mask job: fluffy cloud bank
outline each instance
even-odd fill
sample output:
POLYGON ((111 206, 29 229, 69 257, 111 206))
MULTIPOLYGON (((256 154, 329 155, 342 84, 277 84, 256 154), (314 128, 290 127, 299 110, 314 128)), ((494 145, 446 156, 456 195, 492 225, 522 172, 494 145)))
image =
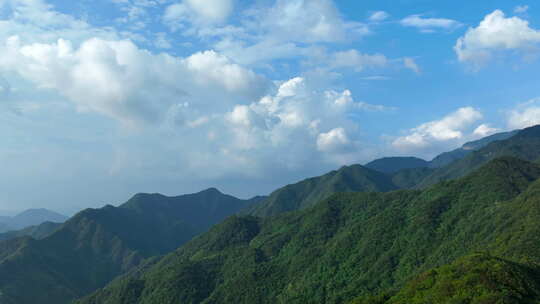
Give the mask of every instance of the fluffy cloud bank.
POLYGON ((514 110, 510 111, 508 117, 508 127, 511 129, 520 129, 540 124, 540 98, 537 98, 521 104, 517 106, 514 110))
POLYGON ((454 48, 459 60, 465 62, 480 66, 488 62, 496 52, 514 51, 526 52, 533 49, 540 43, 540 30, 533 29, 529 26, 529 22, 518 17, 506 17, 504 13, 500 10, 496 10, 484 18, 476 28, 469 28, 465 35, 459 38, 454 48))
POLYGON ((226 98, 233 102, 245 101, 261 95, 265 88, 265 80, 251 71, 231 62, 227 58, 212 51, 196 53, 186 58, 179 58, 164 54, 156 55, 141 49, 128 40, 112 41, 95 38, 84 41, 78 48, 70 42, 62 39, 50 44, 43 43, 23 44, 17 36, 12 36, 0 47, 4 56, 0 60, 0 69, 15 72, 34 83, 39 87, 55 90, 72 101, 83 111, 94 111, 118 119, 127 124, 148 123, 156 123, 162 121, 169 110, 179 104, 200 103, 219 109, 228 105, 219 98, 226 98))
POLYGON ((347 132, 355 133, 358 127, 355 123, 347 118, 345 114, 357 111, 374 110, 382 110, 377 106, 354 101, 351 92, 347 90, 341 92, 332 90, 318 91, 313 89, 305 78, 296 77, 281 84, 273 95, 268 95, 249 105, 238 105, 226 115, 227 120, 233 127, 236 146, 242 149, 267 149, 271 147, 293 147, 297 145, 304 145, 306 150, 326 152, 342 154, 349 148, 354 147, 359 141, 358 137, 348 138, 347 132))
POLYGON ((471 129, 473 125, 483 118, 482 113, 478 110, 471 107, 463 107, 454 112, 447 115, 441 119, 424 123, 408 131, 407 135, 397 138, 392 142, 392 146, 399 151, 408 152, 423 152, 428 153, 438 149, 456 146, 472 139, 488 135, 495 132, 497 130, 485 125, 481 125, 471 129))

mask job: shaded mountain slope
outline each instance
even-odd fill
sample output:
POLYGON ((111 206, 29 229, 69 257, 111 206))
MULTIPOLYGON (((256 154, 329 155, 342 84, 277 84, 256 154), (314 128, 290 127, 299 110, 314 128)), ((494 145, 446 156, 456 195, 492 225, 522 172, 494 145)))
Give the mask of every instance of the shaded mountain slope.
POLYGON ((314 205, 321 200, 339 192, 384 192, 397 189, 389 176, 374 170, 369 169, 359 165, 354 165, 350 166, 345 166, 340 169, 321 176, 307 179, 300 182, 283 187, 271 193, 269 197, 249 209, 245 213, 256 216, 271 216, 294 210, 303 209, 314 205))
POLYGON ((429 166, 429 162, 419 158, 413 157, 387 157, 385 158, 377 159, 365 165, 365 167, 370 169, 389 174, 392 174, 401 170, 407 169, 422 168, 429 166))
POLYGON ((515 262, 540 262, 539 228, 537 224, 540 219, 540 166, 514 158, 503 158, 492 161, 481 169, 462 179, 442 183, 424 190, 404 190, 385 193, 342 193, 333 195, 312 208, 269 218, 232 217, 145 269, 122 278, 78 303, 84 304, 221 303, 347 303, 360 296, 367 296, 387 292, 392 295, 414 277, 433 268, 448 264, 463 256, 479 251, 487 251, 515 262))
MULTIPOLYGON (((100 209, 88 209, 78 213, 49 236, 41 240, 25 238, 26 242, 8 254, 0 253, 7 256, 0 264, 0 291, 4 300, 19 304, 32 303, 67 303, 106 284, 112 279, 138 265, 146 258, 171 251, 214 224, 246 207, 249 201, 241 200, 221 193, 214 188, 194 194, 175 197, 168 197, 156 194, 138 194, 120 207, 107 206, 100 209)), ((19 239, 0 242, 0 247, 14 248, 19 239)))

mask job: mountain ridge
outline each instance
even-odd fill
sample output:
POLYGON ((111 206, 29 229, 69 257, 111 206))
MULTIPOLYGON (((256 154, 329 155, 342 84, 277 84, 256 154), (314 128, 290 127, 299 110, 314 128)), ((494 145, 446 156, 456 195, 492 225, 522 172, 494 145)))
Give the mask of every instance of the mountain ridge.
POLYGON ((360 295, 366 296, 386 292, 405 286, 413 278, 428 270, 452 263, 461 257, 479 250, 486 249, 504 258, 519 262, 524 258, 540 262, 540 248, 532 250, 530 240, 537 238, 538 225, 531 225, 521 214, 528 214, 531 222, 540 220, 540 197, 535 195, 540 188, 540 166, 520 159, 506 157, 493 160, 475 172, 461 179, 443 182, 423 190, 401 190, 384 193, 337 193, 309 208, 261 220, 253 217, 232 217, 135 275, 122 278, 77 303, 86 304, 161 303, 303 303, 349 303, 360 295), (526 226, 525 240, 514 236, 514 230, 526 226))
POLYGON ((391 178, 383 173, 370 169, 360 165, 353 165, 349 166, 343 166, 339 170, 335 170, 320 176, 310 178, 279 188, 273 192, 265 199, 242 213, 265 217, 280 214, 286 212, 307 208, 337 192, 348 192, 371 191, 384 192, 399 189, 393 182, 391 178))
POLYGON ((0 287, 3 303, 10 301, 18 304, 65 303, 91 292, 109 282, 115 277, 132 269, 146 259, 166 253, 176 248, 216 223, 246 207, 251 201, 241 200, 214 190, 197 193, 172 197, 154 194, 137 194, 125 203, 117 207, 109 205, 98 209, 85 209, 74 216, 51 234, 40 240, 24 237, 0 242, 0 248, 5 247, 5 253, 8 257, 0 261, 0 287), (202 218, 206 218, 204 222, 197 222, 202 218), (198 212, 205 214, 196 216, 198 212))

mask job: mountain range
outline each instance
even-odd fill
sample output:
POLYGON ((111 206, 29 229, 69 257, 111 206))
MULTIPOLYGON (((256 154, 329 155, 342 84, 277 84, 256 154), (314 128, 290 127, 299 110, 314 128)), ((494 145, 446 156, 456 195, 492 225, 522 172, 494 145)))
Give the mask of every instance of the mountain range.
POLYGON ((381 303, 497 303, 476 299, 527 299, 540 300, 537 287, 537 265, 540 261, 540 247, 538 243, 540 212, 540 165, 509 157, 495 159, 465 178, 441 183, 423 190, 404 190, 385 193, 338 193, 320 202, 312 208, 289 213, 267 220, 250 216, 232 217, 165 257, 114 281, 111 285, 78 302, 82 304, 137 303, 373 303, 373 297, 378 297, 381 303), (478 268, 492 272, 476 274, 478 268), (482 257, 473 256, 483 251, 482 257))
POLYGON ((418 303, 537 303, 540 299, 540 250, 537 224, 540 219, 540 125, 522 130, 490 136, 434 158, 430 162, 415 158, 385 158, 363 165, 352 165, 278 189, 269 195, 243 200, 224 194, 213 188, 194 194, 171 197, 155 194, 138 194, 120 206, 84 210, 59 226, 36 226, 0 242, 0 304, 68 303, 77 298, 79 304, 160 303, 418 303))
POLYGON ((67 303, 96 289, 103 286, 115 277, 133 268, 148 258, 161 255, 171 251, 218 222, 248 206, 258 199, 242 200, 223 194, 216 189, 212 188, 198 193, 173 197, 169 197, 158 194, 137 194, 119 207, 108 206, 98 209, 87 209, 77 214, 46 237, 38 240, 28 237, 11 239, 0 243, 0 303, 14 303, 18 304, 33 303, 67 303))

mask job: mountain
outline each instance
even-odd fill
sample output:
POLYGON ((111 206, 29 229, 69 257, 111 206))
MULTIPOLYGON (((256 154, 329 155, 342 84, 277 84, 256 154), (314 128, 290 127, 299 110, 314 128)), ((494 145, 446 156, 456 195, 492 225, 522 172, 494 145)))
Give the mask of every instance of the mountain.
POLYGON ((307 208, 328 197, 337 192, 384 192, 397 189, 389 176, 374 170, 358 165, 345 166, 338 170, 330 172, 324 175, 307 179, 294 184, 290 184, 275 191, 267 198, 255 205, 245 212, 251 215, 265 217, 279 214, 290 211, 307 208))
POLYGON ((48 236, 54 232, 58 228, 62 225, 61 223, 47 222, 41 223, 43 224, 28 227, 20 230, 8 231, 9 232, 0 233, 0 241, 26 236, 29 236, 35 239, 42 239, 48 236))
MULTIPOLYGON (((297 183, 285 186, 271 193, 268 198, 244 211, 243 214, 264 217, 277 215, 282 213, 309 207, 335 193, 342 192, 367 192, 371 191, 380 192, 429 186, 441 181, 461 177, 473 171, 495 157, 507 156, 514 156, 529 160, 536 160, 511 151, 502 149, 498 153, 472 164, 466 160, 478 154, 484 154, 491 149, 492 145, 505 147, 508 143, 519 142, 519 135, 530 130, 526 129, 495 134, 476 141, 466 143, 459 149, 442 154, 429 162, 419 158, 411 157, 388 157, 375 160, 363 166, 358 165, 346 166, 340 169, 321 176, 307 179, 297 183), (452 164, 446 166, 447 162, 452 164)), ((540 150, 534 143, 520 142, 521 148, 531 148, 540 158, 540 150)), ((536 131, 530 138, 540 139, 535 137, 536 131)))
POLYGON ((468 155, 488 145, 493 142, 507 139, 517 134, 519 130, 514 131, 499 133, 483 138, 479 140, 466 143, 461 147, 452 151, 443 153, 437 156, 429 162, 415 157, 387 157, 375 160, 367 164, 366 167, 390 175, 394 184, 398 187, 403 189, 407 189, 415 187, 439 168, 442 168, 464 158, 468 155))
POLYGON ((516 131, 498 133, 493 135, 482 138, 482 139, 466 143, 461 147, 452 151, 443 153, 437 156, 428 163, 431 168, 440 168, 448 165, 455 161, 463 158, 474 151, 478 150, 486 146, 491 143, 496 141, 505 140, 517 134, 520 130, 514 130, 516 131))
POLYGON ((530 161, 536 161, 540 156, 540 125, 521 130, 511 137, 505 140, 494 141, 480 149, 472 152, 465 157, 450 164, 450 165, 438 169, 423 179, 416 187, 421 188, 436 184, 441 181, 462 177, 475 170, 495 158, 503 156, 510 156, 530 161))
POLYGON ((429 166, 429 162, 419 158, 413 157, 387 157, 385 158, 377 159, 365 165, 367 168, 388 174, 392 174, 404 169, 423 168, 429 166))
POLYGON ((51 222, 62 223, 69 219, 65 216, 50 210, 44 209, 29 209, 11 217, 4 217, 0 218, 0 222, 4 223, 4 225, 8 227, 8 230, 19 230, 27 227, 41 224, 45 222, 51 222))
POLYGON ((441 183, 423 190, 403 190, 384 193, 341 193, 333 195, 310 208, 263 219, 249 216, 233 216, 161 259, 152 261, 78 302, 84 304, 249 303, 538 303, 538 272, 536 266, 540 261, 540 172, 540 166, 520 159, 507 157, 496 159, 464 178, 441 183), (497 302, 496 296, 511 297, 509 301, 497 302), (474 256, 479 252, 486 252, 483 256, 474 256), (464 286, 463 292, 455 286, 464 286))
POLYGON ((171 251, 218 222, 246 207, 251 201, 238 199, 220 192, 213 188, 198 193, 173 197, 169 197, 158 194, 138 194, 119 207, 108 206, 98 209, 87 209, 75 215, 51 234, 43 239, 37 240, 27 237, 0 242, 0 257, 5 254, 5 259, 0 259, 0 303, 34 304, 47 303, 62 304, 89 293, 106 284, 115 277, 130 270, 148 258, 171 251), (1 251, 5 246, 7 252, 1 251))
POLYGON ((465 143, 462 147, 449 152, 445 152, 437 156, 429 162, 416 157, 386 157, 374 160, 366 164, 365 167, 381 172, 392 175, 397 173, 402 170, 416 169, 429 167, 432 168, 440 168, 448 165, 457 160, 464 158, 469 154, 484 147, 493 142, 507 139, 517 134, 519 130, 508 132, 504 132, 491 135, 478 140, 465 143))

